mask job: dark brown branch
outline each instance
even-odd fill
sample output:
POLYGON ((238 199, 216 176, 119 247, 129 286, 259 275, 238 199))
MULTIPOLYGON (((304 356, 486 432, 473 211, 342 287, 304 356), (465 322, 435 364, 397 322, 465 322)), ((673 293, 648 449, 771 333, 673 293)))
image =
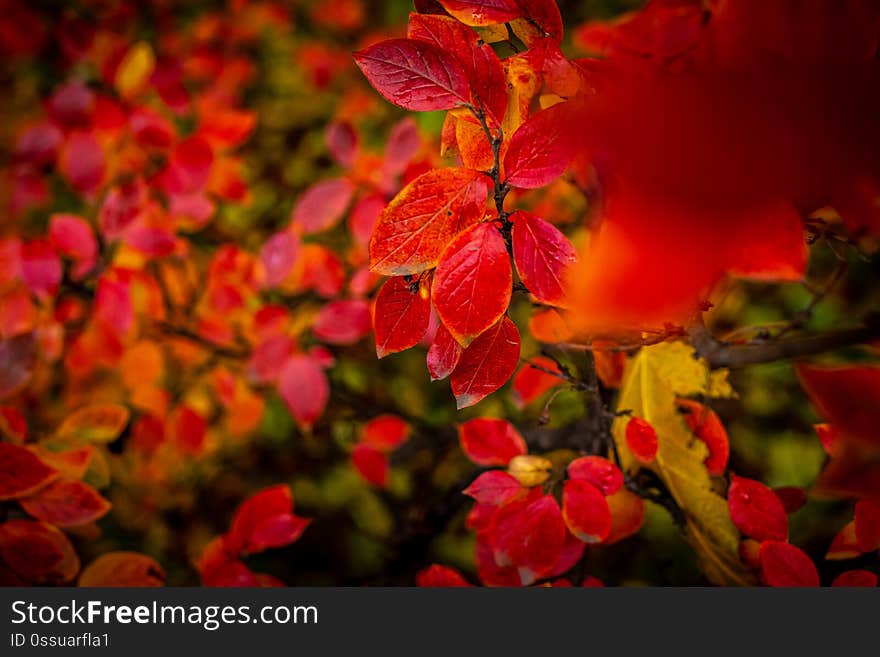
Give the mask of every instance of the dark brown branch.
POLYGON ((858 328, 844 329, 818 334, 740 344, 730 343, 715 339, 702 322, 697 322, 687 332, 696 351, 713 368, 723 367, 732 369, 754 364, 768 363, 781 360, 811 356, 841 348, 861 344, 880 339, 880 324, 874 323, 858 328))

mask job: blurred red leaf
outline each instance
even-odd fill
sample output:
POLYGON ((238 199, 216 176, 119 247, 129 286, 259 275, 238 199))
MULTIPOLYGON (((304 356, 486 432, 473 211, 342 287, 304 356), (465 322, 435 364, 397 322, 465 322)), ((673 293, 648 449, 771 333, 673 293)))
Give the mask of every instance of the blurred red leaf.
POLYGON ((462 493, 472 498, 479 504, 498 506, 502 506, 518 498, 524 490, 520 483, 513 477, 507 473, 500 470, 492 470, 481 473, 462 493))
POLYGON ((368 483, 384 489, 388 484, 390 472, 388 458, 385 452, 367 443, 359 443, 354 446, 351 453, 352 462, 355 468, 368 483))
POLYGON ((788 537, 788 523, 785 510, 779 498, 770 488, 758 481, 733 475, 728 492, 728 506, 733 522, 744 535, 759 541, 785 541, 788 537))
POLYGON ((357 153, 358 141, 358 137, 354 129, 350 123, 346 122, 331 122, 325 130, 325 140, 330 153, 337 163, 344 167, 351 167, 354 163, 357 153))
POLYGON ((729 456, 729 441, 727 433, 716 413, 710 408, 693 400, 679 399, 677 403, 678 408, 684 412, 684 418, 688 426, 697 438, 703 441, 707 446, 709 453, 704 462, 710 474, 718 476, 722 475, 726 469, 729 456))
POLYGON ((857 501, 855 507, 855 531, 859 546, 862 552, 867 552, 880 549, 880 498, 866 498, 857 501))
POLYGON ((159 587, 165 584, 165 573, 161 566, 152 558, 136 552, 121 551, 103 553, 84 568, 79 577, 77 584, 81 587, 159 587))
POLYGON ((798 375, 805 390, 821 415, 847 438, 875 445, 880 445, 880 435, 877 431, 877 427, 880 422, 880 367, 864 366, 830 367, 818 367, 799 363, 797 367, 798 375))
POLYGON ((299 424, 309 427, 315 423, 323 412, 329 397, 329 386, 322 367, 315 359, 304 355, 292 355, 286 361, 280 375, 278 382, 279 393, 293 416, 299 424))
POLYGON ((314 183, 301 195, 294 205, 290 218, 291 224, 302 228, 303 234, 307 235, 330 229, 338 223, 351 202, 354 190, 351 182, 346 178, 335 178, 314 183))
POLYGON ((584 479, 571 479, 565 482, 563 489, 562 514, 568 529, 579 539, 585 543, 598 543, 607 538, 610 532, 612 521, 610 509, 603 493, 591 483, 584 479))
POLYGON ((69 214, 53 214, 50 220, 49 229, 49 239, 52 246, 58 253, 80 260, 90 260, 94 258, 97 252, 97 244, 91 227, 86 220, 78 216, 69 214))
POLYGON ((490 418, 476 418, 463 423, 459 428, 459 438, 462 449, 471 461, 478 465, 485 466, 505 466, 514 456, 526 454, 528 450, 524 440, 515 427, 505 420, 490 418))
POLYGON ((410 433, 410 427, 408 423, 398 416, 387 414, 369 420, 363 427, 361 435, 361 441, 377 449, 385 451, 393 451, 406 442, 410 433))
POLYGON ((472 586, 459 572, 452 568, 437 564, 432 565, 420 571, 416 575, 416 584, 420 587, 467 587, 472 586))
POLYGON ((281 284, 293 270, 299 251, 299 239, 290 229, 274 233, 263 245, 260 250, 259 259, 265 271, 265 284, 269 287, 274 287, 281 284))
POLYGON ((231 553, 247 555, 261 552, 267 549, 282 547, 296 541, 311 521, 297 516, 293 513, 294 503, 292 494, 288 485, 276 485, 257 492, 244 501, 236 512, 225 540, 226 547, 231 553))
POLYGON ((50 242, 46 240, 32 240, 21 245, 21 272, 22 278, 32 293, 42 297, 56 294, 62 277, 62 268, 60 260, 50 242))
POLYGON ((546 575, 556 564, 563 550, 565 543, 566 530, 561 511, 555 499, 550 495, 544 495, 522 507, 515 503, 504 507, 500 512, 494 532, 495 540, 494 544, 495 560, 500 565, 511 565, 515 566, 523 585, 528 585, 546 575))
POLYGON ((656 432, 652 426, 646 421, 641 418, 635 417, 631 417, 627 423, 625 431, 625 437, 627 445, 635 457, 640 461, 647 463, 652 462, 656 457, 659 444, 656 432))
POLYGON ((779 487, 772 490, 780 500, 786 513, 790 515, 804 506, 807 501, 807 496, 805 490, 799 487, 790 486, 786 487, 779 487))
POLYGON ((58 471, 46 464, 26 448, 16 445, 0 442, 0 500, 6 500, 24 497, 32 494, 51 483, 58 475, 58 471))
POLYGON ((624 483, 623 473, 614 463, 602 457, 592 455, 578 458, 570 462, 567 467, 568 475, 570 479, 587 481, 597 488, 606 496, 612 495, 621 489, 624 483))
POLYGON ((7 521, 0 526, 0 557, 14 573, 31 584, 62 584, 71 581, 80 569, 80 561, 69 540, 60 530, 44 522, 21 519, 7 521))
POLYGON ((20 499, 19 503, 27 513, 37 519, 62 528, 82 525, 96 520, 104 516, 111 509, 111 504, 92 487, 79 481, 61 480, 52 483, 31 496, 20 499))
POLYGON ((555 376, 533 366, 533 364, 550 371, 559 372, 557 364, 549 358, 541 356, 533 357, 529 362, 522 365, 514 378, 512 386, 512 397, 515 405, 521 409, 533 402, 549 390, 563 383, 563 379, 559 376, 555 376))
POLYGON ((789 543, 770 540, 761 543, 760 554, 760 559, 764 581, 771 587, 818 587, 820 583, 818 573, 814 564, 804 552, 789 543))
POLYGON ((313 326, 313 332, 316 338, 326 343, 336 345, 352 345, 368 334, 371 328, 370 307, 367 301, 358 299, 332 301, 325 305, 319 312, 315 318, 313 326))
POLYGON ((878 576, 870 571, 864 570, 850 570, 842 573, 835 578, 830 586, 835 587, 864 587, 873 588, 878 586, 878 576))
POLYGON ((641 527, 644 520, 644 503, 642 498, 626 489, 622 488, 606 498, 611 512, 612 524, 608 537, 603 541, 607 545, 617 542, 637 532, 641 527))
POLYGON ((854 558, 860 556, 862 552, 856 535, 855 524, 853 520, 843 527, 835 536, 825 556, 826 560, 841 560, 854 558))

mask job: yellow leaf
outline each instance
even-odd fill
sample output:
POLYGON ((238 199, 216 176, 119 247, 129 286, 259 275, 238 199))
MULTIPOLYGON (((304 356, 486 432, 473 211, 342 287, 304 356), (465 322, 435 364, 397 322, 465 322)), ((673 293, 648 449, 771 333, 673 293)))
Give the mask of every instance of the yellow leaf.
POLYGON ((520 482, 520 484, 526 487, 530 487, 543 484, 550 476, 553 466, 552 462, 545 458, 539 456, 525 455, 517 455, 512 458, 508 465, 508 473, 520 482))
MULTIPOLYGON (((659 447, 656 459, 649 467, 659 476, 685 515, 687 524, 687 539, 697 553, 705 574, 712 582, 722 585, 745 585, 754 583, 754 576, 738 557, 739 533, 730 518, 726 500, 713 490, 710 476, 703 462, 708 453, 704 443, 694 438, 676 407, 676 397, 699 395, 707 397, 731 397, 735 395, 727 380, 727 371, 711 372, 704 360, 695 358, 692 347, 675 341, 642 348, 628 364, 621 387, 618 410, 629 410, 632 414, 649 422, 657 432, 659 447)), ((645 466, 638 463, 628 450, 625 438, 626 417, 620 417, 614 424, 613 431, 624 468, 631 472, 645 466)))
POLYGON ((96 404, 79 409, 67 417, 56 432, 56 439, 74 439, 86 442, 109 443, 117 438, 129 421, 129 412, 126 407, 114 404, 96 404))
POLYGON ((152 74, 155 66, 155 57, 151 46, 145 42, 137 42, 128 50, 120 63, 115 76, 115 86, 120 95, 125 98, 131 98, 144 87, 152 74))
POLYGON ((528 59, 521 55, 517 55, 504 60, 505 70, 508 82, 508 110, 503 120, 503 131, 506 136, 511 136, 525 121, 529 116, 529 108, 539 89, 540 81, 538 74, 534 69, 528 59))

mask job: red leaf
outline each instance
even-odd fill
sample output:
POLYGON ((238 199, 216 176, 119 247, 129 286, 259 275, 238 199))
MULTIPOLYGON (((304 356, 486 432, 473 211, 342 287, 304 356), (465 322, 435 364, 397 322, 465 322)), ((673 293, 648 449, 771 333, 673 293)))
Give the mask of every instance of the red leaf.
POLYGON ((830 586, 835 587, 864 587, 873 588, 878 586, 878 576, 870 571, 864 570, 850 570, 842 573, 835 578, 830 586))
POLYGON ((277 485, 262 490, 252 495, 242 503, 236 512, 225 540, 226 548, 234 554, 252 554, 272 548, 282 547, 296 541, 311 521, 293 515, 294 501, 288 485, 277 485))
POLYGON ((430 43, 445 51, 454 55, 464 71, 469 82, 472 96, 478 101, 473 104, 478 107, 482 104, 493 124, 499 125, 504 116, 507 104, 507 82, 502 65, 496 53, 489 44, 479 45, 476 32, 455 19, 445 16, 429 14, 411 14, 408 26, 408 37, 430 43))
POLYGON ((0 435, 4 436, 17 443, 24 442, 27 436, 27 422, 22 414, 18 409, 8 406, 0 406, 0 435))
POLYGON ((568 240, 555 226, 532 214, 522 211, 515 211, 510 218, 513 223, 512 238, 513 254, 519 276, 532 295, 540 302, 550 305, 559 305, 564 297, 563 282, 569 267, 577 261, 575 250, 568 240))
POLYGON ((411 39, 391 39, 373 45, 354 54, 355 60, 374 88, 390 102, 406 109, 417 111, 446 110, 465 105, 469 102, 469 90, 465 73, 453 56, 428 43, 411 39))
POLYGON ((504 158, 504 168, 508 184, 517 187, 531 189, 545 186, 561 175, 567 167, 573 156, 573 149, 571 135, 567 133, 567 122, 561 118, 563 110, 560 105, 555 105, 537 113, 520 126, 513 135, 504 158))
POLYGON ((83 194, 89 194, 97 190, 103 180, 105 171, 105 159, 104 154, 99 143, 92 133, 76 132, 69 135, 62 150, 59 167, 72 187, 77 191, 83 194))
POLYGON ((551 389, 563 383, 563 379, 558 376, 551 375, 541 369, 532 366, 532 364, 537 365, 547 370, 558 372, 558 367, 554 361, 541 355, 533 358, 522 366, 514 378, 512 396, 514 404, 521 409, 533 402, 551 389))
POLYGON ((187 138, 176 144, 169 159, 168 165, 163 175, 163 183, 166 193, 183 194, 203 190, 208 183, 214 161, 214 154, 209 143, 202 136, 195 135, 187 138))
POLYGON ((545 33, 551 37, 557 42, 561 41, 563 36, 563 21, 556 0, 516 0, 523 11, 525 16, 535 23, 545 33))
POLYGON ((389 276, 419 273, 436 265, 442 251, 455 236, 481 219, 485 210, 489 179, 480 172, 458 168, 434 169, 418 177, 405 187, 386 207, 375 226, 370 245, 370 265, 373 272, 389 276))
POLYGON ((47 108, 50 119, 55 123, 68 130, 74 128, 85 128, 89 127, 95 104, 95 94, 83 81, 75 80, 58 87, 48 102, 47 108))
POLYGON ((192 455, 197 455, 203 450, 208 427, 206 419, 198 412, 186 404, 182 404, 175 409, 169 419, 169 438, 182 452, 192 455))
POLYGON ((497 226, 492 223, 482 223, 462 233, 444 251, 434 275, 432 287, 432 301, 439 317, 450 332, 462 346, 466 346, 487 329, 496 324, 508 308, 511 296, 512 274, 506 246, 497 226))
POLYGON ((356 243, 360 246, 368 246, 374 227, 387 203, 381 194, 375 193, 366 196, 357 201, 349 216, 348 222, 349 230, 356 243))
POLYGON ((772 490, 780 500, 785 510, 786 514, 790 515, 804 506, 808 500, 805 491, 799 487, 789 486, 787 487, 779 487, 772 490))
POLYGON ((111 504, 92 487, 79 481, 56 481, 30 497, 20 499, 19 503, 26 512, 37 519, 59 527, 72 527, 92 522, 104 516, 111 509, 111 504))
POLYGON ((8 521, 0 526, 0 557, 16 575, 33 584, 61 584, 71 581, 80 569, 80 561, 69 540, 60 530, 46 523, 22 519, 8 521))
POLYGON ((346 178, 338 178, 320 181, 310 186, 297 201, 292 211, 290 219, 292 225, 301 226, 304 235, 308 235, 326 230, 336 225, 342 217, 352 198, 354 189, 351 182, 346 178))
POLYGON ((752 539, 747 538, 740 541, 738 548, 738 556, 743 563, 752 570, 757 572, 761 570, 760 555, 760 551, 761 543, 752 539))
POLYGON ((547 574, 557 562, 565 544, 566 531, 561 511, 555 499, 550 495, 544 495, 522 508, 515 504, 504 507, 500 513, 495 530, 495 542, 494 549, 496 562, 503 566, 509 564, 515 566, 523 585, 528 585, 547 574))
POLYGON ((373 311, 373 327, 375 335, 376 351, 378 358, 405 350, 419 343, 428 329, 430 318, 431 305, 427 293, 427 289, 423 289, 418 281, 407 282, 404 277, 393 277, 386 281, 377 294, 373 311))
POLYGON ((62 268, 61 263, 55 251, 47 240, 33 240, 23 244, 21 248, 21 273, 23 281, 33 293, 39 296, 52 296, 57 292, 62 276, 62 268))
POLYGON ((562 514, 568 528, 577 538, 586 543, 597 543, 606 539, 610 533, 612 522, 611 513, 607 502, 602 492, 592 484, 585 480, 579 479, 570 479, 564 483, 563 491, 562 514))
POLYGON ((311 522, 311 519, 304 518, 291 514, 281 514, 270 518, 261 523, 251 534, 242 552, 246 555, 261 552, 269 549, 283 547, 297 541, 311 522))
POLYGON ((329 397, 329 388, 327 380, 321 365, 311 357, 303 355, 292 355, 287 360, 281 372, 278 383, 279 393, 293 416, 299 424, 309 427, 315 423, 323 412, 329 397))
POLYGON ((696 437, 704 442, 709 450, 709 454, 704 462, 710 474, 718 476, 722 475, 726 469, 729 456, 729 441, 727 433, 716 413, 710 408, 695 401, 684 399, 678 399, 677 404, 679 409, 685 411, 684 418, 689 427, 696 437))
POLYGON ((81 573, 77 583, 81 587, 156 587, 163 586, 165 582, 165 572, 154 559, 140 553, 123 551, 105 553, 99 556, 86 567, 81 573))
POLYGON ((0 442, 0 500, 15 499, 33 494, 53 481, 58 475, 58 471, 49 466, 25 448, 7 443, 0 442))
POLYGON ((520 338, 517 328, 511 320, 505 316, 493 327, 485 331, 465 349, 451 375, 451 386, 459 409, 474 405, 503 385, 513 373, 519 360, 520 348, 520 338))
POLYGON ((325 139, 329 151, 338 164, 344 167, 350 167, 354 164, 357 153, 358 141, 357 134, 349 122, 332 122, 327 127, 325 131, 325 139))
POLYGON ((612 526, 608 536, 603 543, 607 545, 617 542, 637 532, 642 526, 644 519, 644 503, 642 498, 626 489, 622 488, 612 495, 608 496, 607 500, 612 517, 612 526))
POLYGON ((444 325, 440 324, 427 354, 427 365, 432 381, 441 380, 449 376, 456 367, 463 352, 462 348, 444 325))
POLYGON ((390 469, 387 455, 382 451, 366 443, 359 443, 354 446, 351 453, 352 464, 368 483, 381 488, 385 488, 388 484, 390 469))
POLYGON ((826 560, 841 560, 854 558, 860 556, 862 552, 857 540, 854 520, 843 527, 837 534, 833 540, 825 556, 826 560))
POLYGON ((481 473, 462 493, 472 498, 479 504, 495 506, 502 506, 518 498, 524 489, 516 479, 507 473, 500 470, 492 470, 481 473))
POLYGON ((390 132, 385 149, 382 167, 382 177, 394 178, 404 171, 421 146, 421 141, 416 123, 412 118, 407 117, 395 125, 390 132))
POLYGON ((868 444, 880 445, 880 433, 876 430, 880 422, 880 367, 862 366, 836 367, 816 367, 802 364, 797 366, 797 372, 803 386, 821 415, 846 437, 858 440, 868 444))
POLYGON ((95 257, 97 250, 97 244, 91 227, 83 218, 69 214, 53 214, 50 220, 49 231, 49 239, 53 248, 59 253, 80 260, 90 260, 95 257))
POLYGON ((612 462, 604 458, 592 455, 579 458, 570 462, 567 468, 569 478, 576 480, 585 480, 597 488, 606 496, 612 495, 623 487, 624 479, 621 470, 612 462))
POLYGON ((637 459, 645 463, 651 463, 656 457, 658 449, 658 440, 657 435, 653 427, 646 421, 641 418, 635 417, 631 417, 626 426, 625 435, 626 443, 630 450, 637 459))
POLYGON ((785 510, 780 500, 769 487, 757 481, 733 475, 731 484, 728 491, 728 505, 732 521, 744 535, 759 541, 785 541, 788 537, 788 523, 785 510))
POLYGON ((466 587, 473 586, 457 571, 449 567, 437 564, 433 564, 416 574, 416 584, 420 587, 466 587))
POLYGON ((36 342, 32 334, 28 333, 0 341, 0 400, 10 396, 25 386, 29 382, 36 357, 36 342))
POLYGON ((517 0, 437 0, 453 17, 468 25, 479 26, 509 22, 522 16, 523 12, 517 0))
POLYGON ((402 419, 394 415, 386 414, 372 419, 365 424, 362 430, 361 438, 362 442, 382 451, 393 451, 405 443, 410 433, 410 425, 402 419))
POLYGON ((291 230, 285 230, 276 233, 269 238, 262 247, 259 254, 259 260, 263 266, 265 273, 265 284, 269 287, 274 287, 281 284, 293 270, 299 250, 299 239, 291 230))
POLYGON ((818 573, 815 566, 808 556, 798 548, 786 542, 769 540, 761 543, 760 554, 760 559, 764 581, 771 587, 818 587, 820 583, 818 573))
POLYGON ((325 305, 319 312, 314 321, 313 332, 318 339, 329 344, 340 345, 349 345, 354 344, 370 332, 371 325, 369 304, 364 300, 343 300, 333 301, 325 305))
POLYGON ((859 546, 862 552, 869 552, 880 548, 880 497, 871 499, 861 499, 856 502, 855 509, 855 531, 859 546))
POLYGON ((471 461, 478 465, 485 466, 505 466, 514 456, 527 454, 527 447, 522 437, 515 427, 505 420, 490 418, 476 418, 463 423, 459 428, 459 438, 462 449, 471 461))
POLYGON ((839 430, 833 425, 829 423, 820 423, 814 425, 814 429, 825 452, 829 455, 834 455, 836 451, 840 436, 839 430))

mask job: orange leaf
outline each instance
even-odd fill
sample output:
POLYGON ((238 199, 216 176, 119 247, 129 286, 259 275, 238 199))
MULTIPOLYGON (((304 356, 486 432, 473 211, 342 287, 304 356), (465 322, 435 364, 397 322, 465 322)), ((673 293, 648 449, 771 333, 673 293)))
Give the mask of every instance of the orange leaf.
POLYGON ((389 204, 382 213, 374 229, 370 244, 370 265, 372 271, 386 275, 416 274, 436 265, 442 251, 456 235, 482 218, 490 180, 480 172, 458 168, 434 169, 423 174, 407 185, 389 204))
POLYGON ((78 579, 78 586, 83 587, 159 587, 164 585, 165 579, 165 573, 159 564, 153 559, 140 553, 124 551, 103 553, 84 568, 78 579))

